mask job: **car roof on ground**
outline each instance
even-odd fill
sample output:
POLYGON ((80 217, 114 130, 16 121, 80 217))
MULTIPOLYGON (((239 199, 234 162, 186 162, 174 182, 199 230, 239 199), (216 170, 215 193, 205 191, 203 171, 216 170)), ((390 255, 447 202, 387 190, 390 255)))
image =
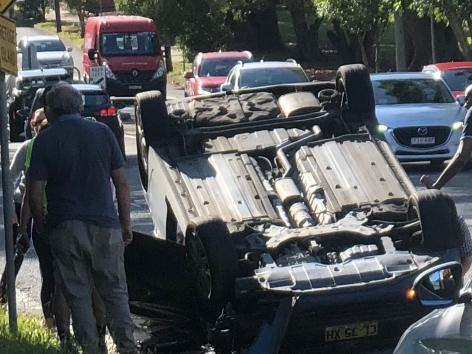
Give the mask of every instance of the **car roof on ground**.
POLYGON ((202 58, 205 59, 215 59, 234 58, 248 58, 252 57, 251 53, 247 51, 226 51, 224 52, 210 52, 202 53, 202 58))
POLYGON ((424 69, 431 68, 435 68, 442 71, 444 70, 463 69, 468 68, 472 68, 472 61, 466 61, 464 62, 448 62, 431 64, 424 67, 424 69))
POLYGON ((434 79, 435 77, 430 74, 426 73, 416 72, 390 72, 388 73, 383 73, 371 74, 371 80, 373 81, 384 80, 399 80, 420 79, 434 79))
POLYGON ((296 63, 288 61, 268 61, 266 62, 256 62, 244 63, 242 67, 241 66, 241 70, 252 69, 262 69, 283 68, 295 68, 300 66, 296 63))

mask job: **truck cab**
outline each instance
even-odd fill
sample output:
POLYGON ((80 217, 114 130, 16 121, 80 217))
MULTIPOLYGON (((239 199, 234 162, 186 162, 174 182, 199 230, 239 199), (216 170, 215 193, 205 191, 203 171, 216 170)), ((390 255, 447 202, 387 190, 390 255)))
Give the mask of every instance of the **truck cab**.
POLYGON ((98 17, 92 17, 87 20, 84 37, 83 54, 84 80, 90 81, 90 66, 105 65, 106 81, 106 86, 109 94, 115 96, 133 96, 139 92, 151 90, 159 90, 165 97, 166 85, 166 70, 160 47, 159 38, 155 23, 150 19, 138 16, 102 16, 98 17))

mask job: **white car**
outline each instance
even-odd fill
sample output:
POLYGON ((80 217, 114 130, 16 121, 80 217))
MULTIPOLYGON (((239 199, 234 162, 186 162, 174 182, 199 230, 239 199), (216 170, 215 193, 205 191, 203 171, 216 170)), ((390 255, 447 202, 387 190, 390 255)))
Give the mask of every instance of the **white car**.
POLYGON ((371 75, 376 107, 376 115, 379 123, 378 132, 383 134, 399 161, 430 161, 435 164, 441 165, 443 161, 453 157, 457 149, 462 131, 466 110, 453 96, 443 80, 424 73, 386 73, 371 75))
POLYGON ((25 36, 20 39, 17 50, 21 57, 21 70, 47 69, 52 68, 64 68, 71 72, 74 67, 74 62, 71 54, 72 48, 66 48, 63 42, 59 38, 58 36, 25 36))
POLYGON ((292 59, 288 59, 287 61, 259 62, 244 63, 240 62, 232 68, 225 81, 221 86, 221 91, 237 91, 243 89, 277 85, 310 82, 302 67, 292 59))

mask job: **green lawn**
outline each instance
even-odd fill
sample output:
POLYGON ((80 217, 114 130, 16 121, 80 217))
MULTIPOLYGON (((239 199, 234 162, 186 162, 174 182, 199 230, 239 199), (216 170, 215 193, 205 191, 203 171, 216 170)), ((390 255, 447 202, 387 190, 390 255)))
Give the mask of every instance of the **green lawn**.
POLYGON ((21 315, 18 319, 18 324, 19 332, 17 336, 10 335, 8 324, 8 315, 4 308, 0 308, 0 353, 9 354, 28 354, 32 353, 39 354, 65 354, 60 348, 59 343, 54 334, 50 332, 42 326, 41 322, 38 318, 21 315))
MULTIPOLYGON (((62 24, 62 32, 57 33, 60 38, 69 43, 75 46, 81 47, 83 42, 83 38, 81 38, 80 33, 80 26, 76 23, 69 22, 63 21, 62 24)), ((35 27, 36 28, 43 30, 50 33, 56 34, 56 26, 55 21, 47 21, 40 23, 36 24, 35 27)))

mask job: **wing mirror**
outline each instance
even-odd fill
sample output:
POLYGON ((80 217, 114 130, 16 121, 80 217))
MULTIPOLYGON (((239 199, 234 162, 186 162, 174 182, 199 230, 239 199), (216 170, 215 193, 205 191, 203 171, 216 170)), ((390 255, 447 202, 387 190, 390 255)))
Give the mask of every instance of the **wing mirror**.
POLYGON ((458 103, 462 106, 464 106, 466 99, 466 97, 464 96, 458 96, 460 97, 456 97, 458 98, 456 99, 458 103))
POLYGON ((186 72, 184 75, 184 78, 187 80, 194 78, 194 75, 192 71, 188 71, 190 72, 186 72))
POLYGON ((98 57, 98 51, 96 49, 92 48, 90 48, 87 53, 88 54, 88 58, 93 61, 94 59, 95 61, 98 57))
POLYGON ((220 91, 224 92, 231 91, 232 89, 231 85, 229 84, 222 84, 220 87, 220 91))
POLYGON ((72 52, 73 48, 72 50, 72 47, 68 47, 66 48, 67 52, 72 52))
POLYGON ((427 269, 417 277, 411 290, 423 306, 431 306, 435 307, 442 306, 448 306, 458 301, 459 297, 459 293, 462 286, 462 267, 460 263, 454 261, 438 265, 438 266, 427 269))

